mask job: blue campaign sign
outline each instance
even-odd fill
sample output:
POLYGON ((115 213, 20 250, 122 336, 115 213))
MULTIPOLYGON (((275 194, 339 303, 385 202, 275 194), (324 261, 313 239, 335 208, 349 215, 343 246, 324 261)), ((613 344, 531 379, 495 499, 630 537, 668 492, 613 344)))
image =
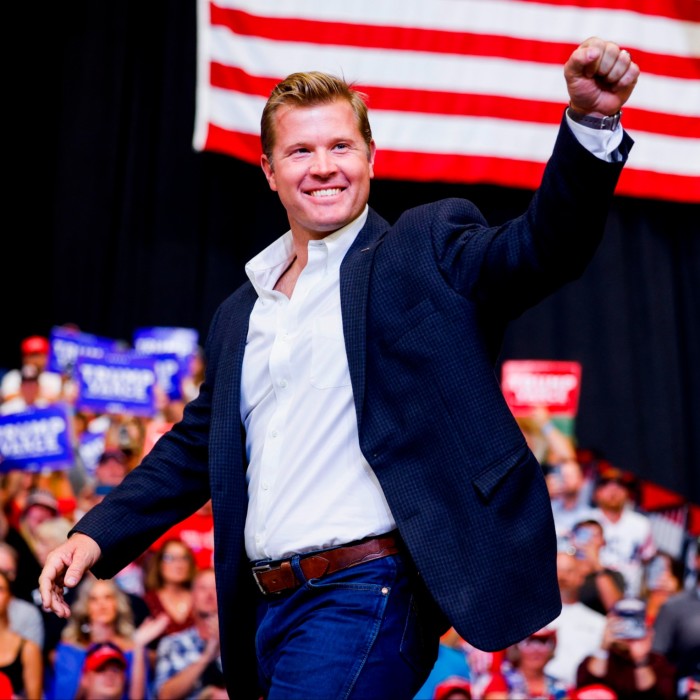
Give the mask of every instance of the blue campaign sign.
POLYGON ((156 414, 154 387, 156 381, 155 360, 129 351, 110 353, 99 359, 83 357, 78 359, 74 374, 78 389, 76 408, 103 413, 127 414, 151 417, 156 414))
POLYGON ((187 372, 188 368, 189 358, 182 358, 174 354, 159 354, 152 356, 155 363, 155 368, 158 384, 171 400, 176 400, 182 398, 182 382, 187 372))
POLYGON ((119 351, 120 343, 114 339, 106 338, 83 332, 67 327, 56 326, 51 330, 49 338, 50 348, 48 362, 48 370, 71 375, 79 358, 87 358, 100 359, 110 352, 119 351))
POLYGON ((190 361, 198 346, 198 333, 195 329, 176 327, 149 327, 137 329, 134 335, 134 348, 136 352, 157 358, 156 369, 159 385, 171 400, 181 399, 182 395, 181 387, 184 377, 188 374, 190 361))
POLYGON ((137 352, 147 355, 155 355, 174 354, 180 357, 187 357, 195 352, 198 342, 198 333, 195 329, 175 327, 145 327, 136 330, 133 337, 134 348, 137 352))
POLYGON ((68 469, 74 467, 74 458, 71 437, 71 416, 69 407, 62 403, 57 403, 44 408, 30 408, 22 412, 0 417, 0 470, 5 471, 16 469, 28 471, 40 471, 45 469, 58 470, 68 469))
POLYGON ((99 458, 105 450, 106 440, 106 436, 105 432, 94 432, 86 431, 81 434, 79 440, 78 451, 86 471, 90 476, 94 476, 95 468, 99 458))

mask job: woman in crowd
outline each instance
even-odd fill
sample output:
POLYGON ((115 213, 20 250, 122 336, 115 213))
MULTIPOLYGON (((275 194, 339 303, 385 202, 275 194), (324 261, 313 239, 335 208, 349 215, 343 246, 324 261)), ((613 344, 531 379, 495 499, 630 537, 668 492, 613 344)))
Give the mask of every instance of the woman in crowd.
POLYGON ((62 633, 61 639, 53 654, 53 681, 46 686, 50 688, 45 700, 64 700, 75 697, 79 687, 87 649, 95 643, 111 642, 122 650, 127 661, 126 671, 130 697, 141 700, 146 697, 150 669, 145 647, 157 635, 161 634, 166 622, 165 616, 156 619, 148 618, 137 631, 134 627, 132 612, 128 596, 111 580, 100 580, 88 576, 80 585, 68 622, 62 633))
POLYGON ((12 698, 19 698, 29 700, 42 700, 42 660, 40 647, 35 643, 25 638, 10 629, 8 614, 8 610, 11 598, 10 580, 5 572, 0 570, 0 672, 6 676, 12 687, 12 698))
POLYGON ((194 552, 180 539, 172 538, 166 540, 158 551, 153 553, 148 565, 145 581, 146 591, 144 598, 152 617, 156 617, 164 612, 167 616, 169 621, 164 634, 169 634, 181 631, 193 625, 191 585, 197 569, 194 552))
POLYGON ((556 630, 552 627, 545 627, 506 649, 506 658, 498 671, 481 680, 481 689, 480 696, 489 700, 500 700, 501 698, 511 700, 527 700, 531 699, 560 700, 570 697, 570 693, 565 684, 544 672, 545 666, 554 655, 556 644, 556 630))
POLYGON ((683 590, 684 563, 665 552, 659 551, 650 562, 646 565, 643 585, 641 594, 647 603, 647 624, 652 625, 660 609, 669 598, 683 590))

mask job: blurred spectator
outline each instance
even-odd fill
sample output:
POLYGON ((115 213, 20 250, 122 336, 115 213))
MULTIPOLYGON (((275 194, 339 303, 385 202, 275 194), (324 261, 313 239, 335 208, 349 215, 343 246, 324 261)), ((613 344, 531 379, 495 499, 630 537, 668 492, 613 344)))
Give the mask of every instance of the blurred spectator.
POLYGON ((470 700, 472 699, 470 682, 461 676, 451 676, 436 685, 432 700, 470 700))
MULTIPOLYGON (((679 697, 685 697, 688 693, 687 688, 692 678, 700 682, 700 576, 697 576, 696 581, 691 587, 671 597, 659 610, 654 623, 653 649, 664 656, 676 666, 676 678, 679 683, 679 697)), ((700 574, 700 537, 696 537, 695 548, 694 567, 696 574, 700 574)))
POLYGON ((603 525, 605 544, 600 552, 600 559, 604 566, 620 571, 625 580, 625 594, 634 597, 640 595, 642 581, 643 565, 653 557, 656 551, 650 520, 645 514, 636 511, 632 496, 636 481, 633 475, 608 464, 604 464, 601 468, 596 483, 593 495, 595 506, 592 517, 603 525))
POLYGON ((570 698, 573 700, 618 700, 618 696, 612 689, 605 685, 600 683, 593 683, 595 684, 586 685, 572 690, 570 698))
POLYGON ((119 647, 109 642, 95 644, 87 649, 79 685, 79 690, 75 696, 76 700, 121 700, 127 695, 127 659, 119 647))
POLYGON ((111 448, 102 452, 98 458, 94 468, 93 476, 87 480, 78 497, 78 507, 76 515, 76 520, 91 509, 94 505, 100 502, 111 489, 121 483, 129 470, 127 454, 117 448, 111 448))
POLYGON ((164 637, 158 644, 154 687, 159 700, 179 699, 184 698, 195 700, 202 690, 209 686, 224 688, 224 683, 220 655, 218 620, 218 610, 214 569, 207 569, 198 572, 192 585, 194 625, 186 630, 164 637))
POLYGON ((6 675, 12 686, 12 698, 26 698, 26 700, 42 700, 42 677, 43 676, 41 650, 37 644, 11 629, 8 612, 11 599, 11 581, 5 573, 0 570, 0 672, 6 675))
POLYGON ((576 459, 567 458, 555 463, 544 464, 545 476, 550 496, 556 532, 559 537, 566 537, 570 535, 575 524, 591 517, 592 509, 583 490, 584 484, 584 475, 580 465, 576 459))
MULTIPOLYGON (((26 337, 20 344, 21 361, 19 366, 23 368, 31 366, 37 370, 38 374, 37 378, 39 394, 41 398, 49 402, 58 401, 62 390, 62 379, 60 374, 48 371, 47 369, 50 346, 48 338, 37 335, 26 337)), ((22 381, 22 372, 18 369, 12 369, 3 375, 0 385, 0 400, 6 402, 19 395, 22 381)))
POLYGON ((17 527, 10 525, 6 537, 6 542, 14 548, 18 555, 17 568, 17 575, 13 586, 14 594, 25 600, 33 601, 32 593, 38 586, 38 580, 43 564, 38 560, 36 552, 36 529, 43 522, 58 515, 58 502, 54 495, 48 491, 34 488, 27 497, 17 527))
POLYGON ((639 700, 643 698, 651 700, 672 700, 676 697, 674 675, 674 669, 664 656, 652 650, 652 630, 647 626, 641 637, 630 631, 629 622, 611 611, 607 616, 604 634, 599 649, 582 661, 577 672, 577 686, 601 683, 610 688, 616 693, 619 700, 639 700))
POLYGON ((169 619, 164 634, 172 634, 191 627, 194 623, 192 607, 192 583, 197 571, 194 555, 191 549, 178 538, 166 540, 161 549, 153 554, 147 565, 145 601, 152 617, 165 613, 169 619))
POLYGON ((109 486, 115 486, 119 485, 129 471, 128 460, 127 454, 123 450, 112 448, 104 451, 99 457, 95 466, 94 476, 97 483, 109 486))
POLYGON ((20 371, 20 381, 18 392, 11 397, 9 397, 0 404, 0 415, 7 415, 19 413, 33 407, 40 408, 50 405, 49 400, 41 395, 41 391, 39 383, 39 370, 33 365, 27 364, 22 367, 20 371))
MULTIPOLYGON (((41 613, 35 605, 12 594, 12 589, 8 610, 9 625, 11 630, 36 643, 41 650, 44 644, 44 625, 41 613)), ((0 571, 6 575, 11 584, 11 590, 17 574, 17 553, 7 542, 0 542, 0 571)))
POLYGON ((203 383, 205 377, 206 363, 205 354, 202 347, 198 346, 191 356, 188 367, 189 371, 183 379, 181 388, 184 402, 188 403, 198 396, 201 384, 203 383))
POLYGON ((437 658, 432 670, 421 689, 414 695, 414 700, 432 700, 438 696, 438 688, 442 687, 443 692, 447 692, 445 683, 449 680, 453 681, 459 680, 469 685, 471 673, 467 660, 467 644, 454 628, 450 628, 440 639, 437 658))
MULTIPOLYGON (((553 658, 557 643, 557 633, 554 627, 547 626, 508 648, 506 652, 506 658, 498 671, 505 681, 505 697, 515 700, 527 700, 531 698, 547 698, 551 700, 560 700, 568 697, 568 685, 545 671, 546 664, 553 658)), ((499 691, 488 678, 485 683, 484 694, 493 696, 499 691)))
POLYGON ((581 569, 584 575, 583 582, 579 590, 579 600, 585 605, 599 613, 605 615, 611 608, 613 604, 624 596, 625 582, 621 573, 603 566, 600 560, 600 551, 605 543, 602 525, 596 520, 590 519, 579 522, 574 525, 571 537, 575 558, 579 560, 581 569))
POLYGON ((580 563, 574 555, 560 551, 557 555, 557 573, 563 606, 561 614, 550 624, 557 631, 557 643, 553 658, 546 664, 545 671, 570 687, 576 686, 576 671, 581 661, 588 655, 599 648, 605 627, 606 617, 582 604, 579 599, 579 592, 584 576, 580 563))
POLYGON ((645 567, 641 596, 647 601, 647 620, 649 624, 653 624, 659 610, 668 599, 681 591, 683 587, 684 569, 683 563, 666 552, 658 551, 656 555, 649 561, 645 567))
MULTIPOLYGON (((99 642, 111 642, 117 645, 125 654, 127 661, 127 678, 131 678, 131 667, 133 663, 133 637, 135 629, 129 597, 120 589, 113 580, 99 580, 91 576, 85 578, 78 588, 76 597, 71 607, 71 615, 61 635, 61 640, 56 647, 53 659, 53 680, 46 686, 51 689, 47 694, 47 700, 61 700, 74 697, 77 692, 87 649, 90 645, 99 642)), ((141 692, 145 698, 145 686, 141 692)))

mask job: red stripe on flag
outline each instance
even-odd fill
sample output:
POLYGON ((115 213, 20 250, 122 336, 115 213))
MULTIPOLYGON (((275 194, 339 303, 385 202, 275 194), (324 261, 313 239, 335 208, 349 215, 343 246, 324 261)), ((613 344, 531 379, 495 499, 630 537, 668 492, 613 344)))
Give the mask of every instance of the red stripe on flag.
MULTIPOLYGON (((379 87, 358 84, 356 88, 368 95, 368 103, 371 110, 386 110, 415 113, 497 118, 528 122, 558 124, 562 117, 564 104, 521 99, 492 95, 485 95, 379 87)), ((700 117, 686 117, 631 108, 625 108, 624 124, 626 128, 661 134, 671 134, 676 137, 696 138, 700 132, 700 117)), ((211 69, 211 83, 214 87, 267 98, 274 87, 281 78, 258 77, 252 76, 239 68, 213 63, 211 69)))
MULTIPOLYGON (((242 11, 211 5, 211 24, 226 27, 236 34, 259 37, 282 42, 293 42, 374 49, 406 50, 421 52, 501 58, 547 64, 563 65, 575 47, 573 43, 548 41, 499 35, 470 33, 406 27, 328 22, 317 20, 257 16, 242 11)), ((634 51, 634 59, 646 73, 691 79, 700 77, 700 57, 690 58, 651 53, 628 46, 634 51)))
MULTIPOLYGON (((544 168, 544 163, 492 157, 453 155, 443 155, 379 150, 375 167, 376 178, 397 179, 406 179, 406 174, 411 173, 411 180, 474 183, 486 183, 502 186, 535 189, 539 186, 544 168)), ((700 203, 700 178, 624 169, 615 194, 657 199, 700 203)), ((225 130, 209 125, 205 149, 234 156, 252 164, 259 164, 261 151, 259 138, 255 135, 225 130)))

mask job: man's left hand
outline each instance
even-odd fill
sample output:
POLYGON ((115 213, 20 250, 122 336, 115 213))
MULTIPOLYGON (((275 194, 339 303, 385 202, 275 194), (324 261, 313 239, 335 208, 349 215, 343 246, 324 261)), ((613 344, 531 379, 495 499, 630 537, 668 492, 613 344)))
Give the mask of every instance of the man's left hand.
POLYGON ((630 53, 612 42, 605 41, 597 37, 589 37, 571 55, 563 68, 570 99, 570 106, 576 111, 594 116, 610 116, 616 114, 628 100, 637 82, 640 72, 639 66, 633 62, 630 53))

